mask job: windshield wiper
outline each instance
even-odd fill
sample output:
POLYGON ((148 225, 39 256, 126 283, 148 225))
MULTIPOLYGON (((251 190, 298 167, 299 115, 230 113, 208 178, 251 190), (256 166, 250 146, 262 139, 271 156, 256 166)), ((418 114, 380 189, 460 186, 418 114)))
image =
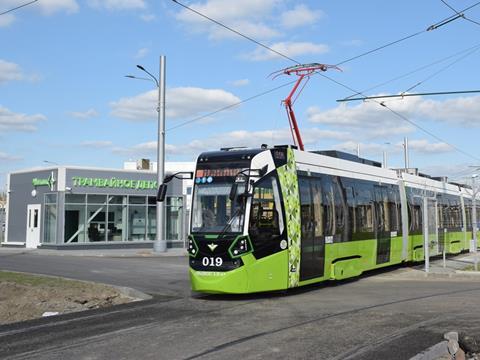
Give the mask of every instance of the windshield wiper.
POLYGON ((236 217, 239 216, 242 211, 244 207, 244 206, 243 202, 242 204, 234 213, 230 219, 219 234, 218 238, 221 238, 227 231, 231 226, 236 217))

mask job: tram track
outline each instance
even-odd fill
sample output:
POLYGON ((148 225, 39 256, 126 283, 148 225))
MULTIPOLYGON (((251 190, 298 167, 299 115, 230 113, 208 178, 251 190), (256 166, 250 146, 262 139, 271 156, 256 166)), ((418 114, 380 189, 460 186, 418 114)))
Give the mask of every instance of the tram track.
MULTIPOLYGON (((227 349, 240 344, 263 337, 305 326, 321 321, 343 316, 353 315, 360 312, 373 310, 379 308, 403 303, 412 302, 430 299, 462 293, 480 292, 480 287, 477 287, 458 291, 451 291, 432 294, 391 301, 357 308, 331 314, 328 314, 305 321, 298 322, 291 325, 271 330, 260 332, 221 344, 210 349, 185 358, 183 360, 192 360, 201 358, 227 349)), ((408 332, 425 325, 432 324, 441 320, 447 320, 448 316, 437 321, 436 319, 425 321, 423 325, 421 323, 413 325, 395 332, 392 336, 400 337, 408 332)), ((380 340, 377 346, 385 342, 387 337, 380 340)), ((356 350, 352 349, 347 352, 347 356, 352 356, 351 352, 356 350)), ((372 348, 364 347, 363 351, 371 350, 372 348)), ((343 359, 341 356, 337 359, 343 359)), ((362 351, 361 347, 358 351, 362 351)))
MULTIPOLYGON (((35 358, 39 355, 43 355, 80 347, 97 342, 116 335, 151 329, 170 322, 182 321, 187 322, 200 313, 207 316, 212 313, 224 311, 260 302, 264 299, 255 298, 231 305, 199 310, 198 309, 188 310, 190 303, 198 300, 208 304, 217 304, 221 299, 214 295, 201 295, 197 297, 185 298, 166 296, 157 296, 152 299, 115 306, 114 309, 89 310, 82 312, 59 315, 66 319, 46 318, 0 326, 0 354, 8 359, 18 359, 35 358), (70 339, 74 339, 74 343, 49 346, 42 345, 50 342, 45 339, 56 340, 55 335, 60 333, 70 339), (86 331, 95 333, 94 335, 85 337, 83 335, 86 331), (38 345, 38 349, 25 351, 26 348, 33 348, 38 345), (138 323, 133 326, 127 326, 133 323, 138 323)), ((241 298, 227 297, 226 301, 240 302, 241 298)))
POLYGON ((329 360, 354 360, 359 358, 359 356, 365 355, 396 340, 400 339, 413 331, 436 324, 446 321, 452 320, 457 316, 447 315, 445 316, 438 316, 433 319, 418 322, 412 325, 404 327, 389 334, 378 338, 367 345, 358 346, 351 348, 344 352, 337 355, 329 360))
MULTIPOLYGON (((0 352, 9 359, 49 358, 57 354, 103 342, 120 335, 137 332, 149 333, 154 328, 180 323, 184 324, 194 320, 225 314, 231 309, 256 304, 264 304, 271 300, 273 296, 265 295, 261 297, 219 297, 210 295, 193 298, 152 299, 119 309, 103 312, 44 323, 25 326, 8 330, 8 326, 0 327, 0 352), (58 339, 58 334, 62 334, 62 340, 58 339), (51 345, 52 340, 58 344, 51 345), (223 306, 218 306, 220 302, 223 306)), ((261 338, 334 318, 339 318, 398 304, 432 299, 457 294, 466 294, 480 292, 480 286, 458 291, 449 291, 384 302, 323 315, 315 318, 270 330, 258 332, 230 341, 222 343, 202 352, 183 358, 188 359, 208 358, 209 356, 239 345, 261 338)), ((450 321, 450 316, 441 316, 402 328, 376 340, 372 343, 348 350, 332 359, 352 359, 360 354, 368 352, 404 335, 423 327, 442 321, 450 321)))

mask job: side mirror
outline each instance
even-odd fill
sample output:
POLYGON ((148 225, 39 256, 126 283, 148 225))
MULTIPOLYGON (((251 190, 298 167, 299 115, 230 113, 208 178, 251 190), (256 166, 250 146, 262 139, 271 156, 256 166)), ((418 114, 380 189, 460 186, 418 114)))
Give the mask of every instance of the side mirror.
POLYGON ((163 202, 165 199, 167 188, 167 183, 171 181, 174 178, 182 180, 189 180, 193 179, 193 172, 178 172, 176 173, 168 176, 164 178, 164 182, 160 185, 157 194, 157 199, 156 197, 157 202, 163 202))
POLYGON ((238 186, 238 184, 237 183, 233 183, 231 188, 230 191, 229 195, 229 199, 233 202, 237 194, 238 186))
POLYGON ((157 202, 163 202, 165 199, 167 189, 167 185, 164 183, 160 185, 157 194, 157 202))

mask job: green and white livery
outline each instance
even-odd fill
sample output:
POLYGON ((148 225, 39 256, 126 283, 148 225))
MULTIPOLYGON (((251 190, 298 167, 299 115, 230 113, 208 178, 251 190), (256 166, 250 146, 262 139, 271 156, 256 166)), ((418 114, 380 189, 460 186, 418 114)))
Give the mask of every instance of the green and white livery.
POLYGON ((247 293, 282 290, 323 281, 343 279, 359 275, 366 271, 404 262, 423 261, 425 252, 424 243, 428 244, 430 254, 457 253, 470 249, 472 234, 472 197, 469 189, 425 176, 382 168, 378 163, 335 151, 313 152, 299 151, 290 146, 277 146, 270 148, 265 146, 258 149, 232 149, 203 153, 199 156, 195 173, 189 242, 190 277, 193 291, 216 293, 247 293), (427 230, 428 236, 426 243, 424 237, 427 230))

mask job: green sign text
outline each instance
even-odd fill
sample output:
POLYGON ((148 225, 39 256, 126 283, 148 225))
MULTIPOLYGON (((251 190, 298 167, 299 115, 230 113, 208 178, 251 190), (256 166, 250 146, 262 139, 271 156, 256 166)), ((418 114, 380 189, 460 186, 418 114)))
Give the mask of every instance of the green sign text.
POLYGON ((72 176, 73 186, 78 187, 88 187, 111 188, 123 188, 139 190, 144 190, 157 189, 157 181, 140 180, 120 179, 113 177, 109 179, 107 178, 94 178, 78 177, 72 176))

